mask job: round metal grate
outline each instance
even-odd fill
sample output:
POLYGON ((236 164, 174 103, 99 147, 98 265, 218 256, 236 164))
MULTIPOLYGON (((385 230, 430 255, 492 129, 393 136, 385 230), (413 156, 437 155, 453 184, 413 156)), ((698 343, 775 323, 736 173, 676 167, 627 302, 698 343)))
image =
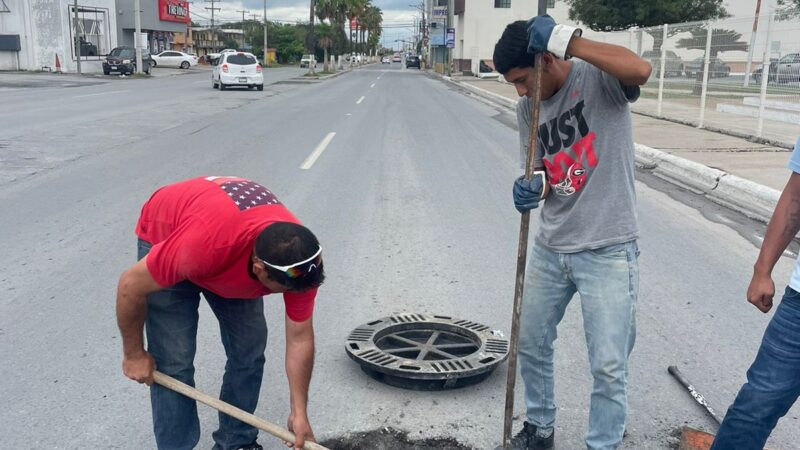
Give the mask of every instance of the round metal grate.
POLYGON ((398 314, 373 321, 358 327, 347 337, 346 348, 348 356, 359 364, 366 373, 378 380, 397 387, 420 390, 436 390, 462 387, 482 381, 501 363, 507 358, 509 344, 499 331, 493 331, 488 326, 470 321, 443 316, 432 316, 421 314, 398 314))

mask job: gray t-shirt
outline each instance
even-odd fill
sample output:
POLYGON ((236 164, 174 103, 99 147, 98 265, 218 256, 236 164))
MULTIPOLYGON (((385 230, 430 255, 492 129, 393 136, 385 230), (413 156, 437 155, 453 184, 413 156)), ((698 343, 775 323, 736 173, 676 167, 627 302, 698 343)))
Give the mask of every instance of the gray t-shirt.
MULTIPOLYGON (((638 87, 623 86, 616 78, 583 61, 574 60, 565 83, 552 97, 541 102, 538 144, 535 160, 535 168, 545 167, 551 192, 542 205, 537 241, 553 251, 571 253, 626 242, 636 238, 638 233, 634 179, 634 151, 631 114, 628 103, 637 100, 639 93, 638 87)), ((524 169, 527 152, 531 115, 530 98, 522 97, 517 104, 517 114, 520 136, 521 163, 524 169)))

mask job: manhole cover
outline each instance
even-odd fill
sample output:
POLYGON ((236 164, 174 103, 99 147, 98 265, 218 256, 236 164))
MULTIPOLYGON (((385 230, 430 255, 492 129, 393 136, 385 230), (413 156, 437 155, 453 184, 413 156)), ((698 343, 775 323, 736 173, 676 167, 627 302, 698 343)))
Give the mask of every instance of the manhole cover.
POLYGON ((499 332, 491 330, 488 326, 470 321, 443 316, 430 316, 422 314, 398 314, 373 321, 357 327, 347 338, 346 347, 347 354, 367 373, 378 380, 397 387, 420 390, 436 390, 462 387, 482 381, 501 363, 507 358, 509 343, 499 332))

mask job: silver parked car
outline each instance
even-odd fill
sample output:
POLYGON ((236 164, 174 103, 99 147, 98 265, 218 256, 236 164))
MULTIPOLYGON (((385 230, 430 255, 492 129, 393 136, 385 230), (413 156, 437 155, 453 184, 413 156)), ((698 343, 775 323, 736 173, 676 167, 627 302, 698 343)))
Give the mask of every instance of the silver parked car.
POLYGON ((800 82, 800 53, 791 53, 785 55, 778 60, 775 66, 770 67, 776 71, 776 78, 777 82, 782 83, 800 82))

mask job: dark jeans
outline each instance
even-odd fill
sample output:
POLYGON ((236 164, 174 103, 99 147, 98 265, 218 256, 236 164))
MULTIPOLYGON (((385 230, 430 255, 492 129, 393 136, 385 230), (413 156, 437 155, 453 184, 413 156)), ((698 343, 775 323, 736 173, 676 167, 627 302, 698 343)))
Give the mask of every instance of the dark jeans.
MULTIPOLYGON (((146 325, 147 351, 153 356, 158 370, 194 387, 194 364, 200 295, 202 293, 219 322, 222 341, 227 358, 220 396, 220 399, 251 413, 255 410, 259 396, 265 360, 264 354, 267 338, 267 331, 262 298, 250 299, 229 299, 221 297, 190 282, 186 281, 149 295, 146 325)), ((200 430, 196 402, 175 392, 154 384, 150 389, 154 429, 158 449, 182 450, 194 448, 200 439, 200 430)), ((258 429, 219 412, 219 429, 213 433, 214 450, 232 450, 254 442, 258 433, 258 429)), ((150 251, 151 245, 139 239, 137 257, 142 258, 150 251)))
POLYGON ((787 286, 783 299, 776 310, 765 332, 756 358, 747 373, 747 381, 742 387, 726 415, 711 450, 762 450, 770 434, 780 418, 786 414, 800 394, 800 294, 787 286))

